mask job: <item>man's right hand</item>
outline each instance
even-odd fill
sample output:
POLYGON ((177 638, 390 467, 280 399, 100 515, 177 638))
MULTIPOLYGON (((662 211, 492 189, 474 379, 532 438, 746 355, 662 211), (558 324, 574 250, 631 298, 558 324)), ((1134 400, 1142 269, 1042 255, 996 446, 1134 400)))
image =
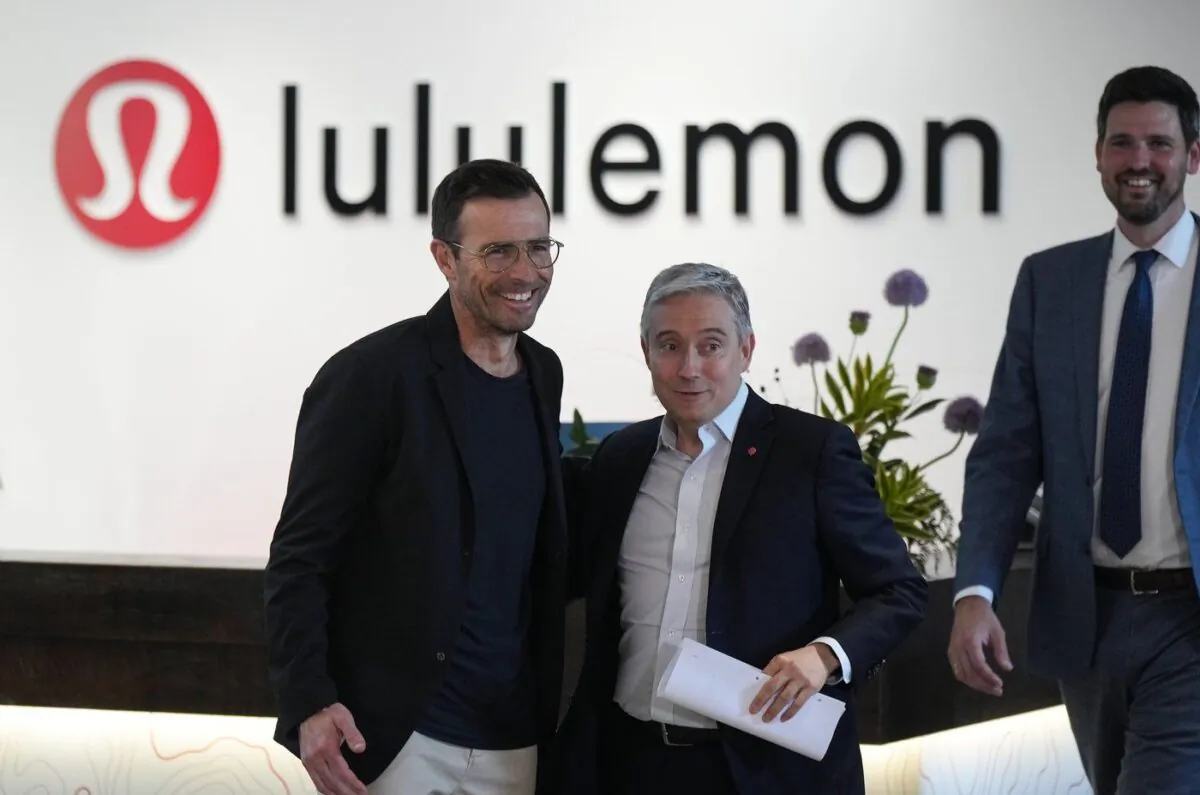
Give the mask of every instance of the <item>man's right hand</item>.
POLYGON ((366 795, 367 789, 350 769, 340 751, 343 741, 356 753, 363 752, 367 744, 356 727, 352 715, 346 707, 338 702, 307 718, 299 728, 300 751, 301 759, 315 786, 320 795, 366 795))
POLYGON ((965 596, 955 606, 955 614, 948 652, 948 658, 956 679, 977 691, 996 696, 1003 695, 1003 682, 989 665, 984 652, 985 647, 990 648, 997 665, 1004 671, 1011 671, 1012 667, 1007 648, 1004 630, 991 605, 985 598, 978 596, 965 596))

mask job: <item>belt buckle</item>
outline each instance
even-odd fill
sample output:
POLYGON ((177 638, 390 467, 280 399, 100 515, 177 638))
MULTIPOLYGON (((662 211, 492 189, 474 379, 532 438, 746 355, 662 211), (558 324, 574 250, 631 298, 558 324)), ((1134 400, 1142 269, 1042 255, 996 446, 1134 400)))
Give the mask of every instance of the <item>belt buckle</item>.
POLYGON ((1138 570, 1130 569, 1130 584, 1131 592, 1135 595, 1155 595, 1159 593, 1159 589, 1150 589, 1142 590, 1136 585, 1138 570))
POLYGON ((688 747, 692 745, 691 743, 678 743, 672 742, 669 738, 668 726, 664 723, 660 723, 660 731, 663 742, 666 746, 673 747, 688 747))

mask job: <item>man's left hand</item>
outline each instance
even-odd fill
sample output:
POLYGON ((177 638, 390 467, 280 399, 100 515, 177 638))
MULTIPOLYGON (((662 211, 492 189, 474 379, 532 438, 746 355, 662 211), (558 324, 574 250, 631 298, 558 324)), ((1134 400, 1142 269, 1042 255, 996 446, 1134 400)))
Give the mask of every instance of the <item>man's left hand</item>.
POLYGON ((763 716, 764 722, 770 722, 786 707, 781 720, 790 720, 810 697, 824 687, 832 673, 840 667, 837 658, 826 645, 818 643, 813 645, 778 655, 764 668, 764 672, 771 677, 763 686, 750 705, 750 714, 756 714, 765 706, 770 704, 763 716))

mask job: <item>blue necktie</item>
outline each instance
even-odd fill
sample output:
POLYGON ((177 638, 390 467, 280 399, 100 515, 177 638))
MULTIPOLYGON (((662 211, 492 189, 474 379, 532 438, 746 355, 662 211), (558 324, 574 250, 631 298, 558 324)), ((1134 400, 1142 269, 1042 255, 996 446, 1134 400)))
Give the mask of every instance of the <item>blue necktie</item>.
POLYGON ((1141 471, 1142 439, 1151 344, 1153 309, 1153 294, 1149 271, 1158 254, 1151 250, 1135 252, 1136 273, 1125 300, 1118 339, 1111 382, 1103 458, 1100 516, 1100 537, 1115 554, 1123 558, 1141 541, 1141 471))

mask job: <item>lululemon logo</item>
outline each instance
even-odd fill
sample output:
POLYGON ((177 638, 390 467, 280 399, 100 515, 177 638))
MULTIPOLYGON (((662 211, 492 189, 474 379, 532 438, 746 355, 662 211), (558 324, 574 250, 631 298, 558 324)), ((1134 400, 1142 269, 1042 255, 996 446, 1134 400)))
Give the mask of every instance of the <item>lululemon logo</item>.
POLYGON ((112 64, 91 76, 72 96, 60 119, 55 148, 55 166, 58 185, 69 209, 86 230, 101 240, 121 248, 148 249, 171 242, 191 228, 205 212, 217 184, 221 155, 218 129, 211 108, 194 84, 177 70, 155 61, 133 60, 112 64))

